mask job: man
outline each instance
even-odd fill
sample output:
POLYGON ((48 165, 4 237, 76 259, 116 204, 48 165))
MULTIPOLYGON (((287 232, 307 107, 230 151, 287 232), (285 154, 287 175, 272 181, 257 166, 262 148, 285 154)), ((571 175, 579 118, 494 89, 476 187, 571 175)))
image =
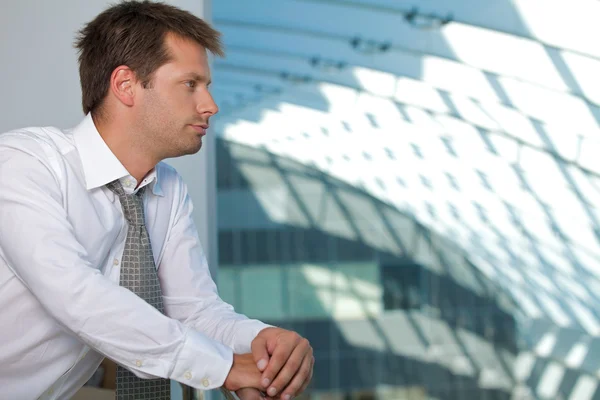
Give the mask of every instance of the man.
POLYGON ((249 400, 267 395, 287 400, 302 392, 311 380, 314 360, 310 344, 296 333, 267 325, 239 314, 220 299, 210 276, 191 215, 193 206, 180 176, 161 160, 199 151, 211 117, 219 111, 209 92, 210 74, 206 51, 222 56, 218 32, 192 14, 161 3, 128 1, 108 8, 83 28, 77 40, 84 119, 75 129, 29 128, 0 134, 0 368, 0 397, 8 399, 68 399, 85 383, 106 356, 120 365, 117 374, 117 399, 168 399, 168 378, 199 389, 226 388, 249 400))

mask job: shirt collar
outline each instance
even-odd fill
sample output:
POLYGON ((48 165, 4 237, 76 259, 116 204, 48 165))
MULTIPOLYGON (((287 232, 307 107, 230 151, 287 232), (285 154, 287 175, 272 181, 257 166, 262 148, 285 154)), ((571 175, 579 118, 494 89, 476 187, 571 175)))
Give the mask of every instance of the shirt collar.
MULTIPOLYGON (((86 184, 86 189, 91 190, 105 185, 115 180, 120 179, 122 183, 131 180, 137 184, 135 180, 110 149, 98 132, 90 112, 85 117, 73 130, 74 142, 80 157, 86 184)), ((160 175, 155 167, 144 179, 147 184, 151 184, 152 191, 155 195, 164 196, 159 184, 160 175)))

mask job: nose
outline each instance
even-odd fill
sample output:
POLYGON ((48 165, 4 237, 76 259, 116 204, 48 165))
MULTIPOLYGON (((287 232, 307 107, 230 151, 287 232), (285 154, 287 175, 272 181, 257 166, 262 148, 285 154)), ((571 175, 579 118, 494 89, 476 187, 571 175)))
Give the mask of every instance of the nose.
POLYGON ((206 115, 209 117, 218 113, 219 109, 212 96, 210 92, 207 90, 201 100, 197 106, 197 111, 199 114, 206 115))

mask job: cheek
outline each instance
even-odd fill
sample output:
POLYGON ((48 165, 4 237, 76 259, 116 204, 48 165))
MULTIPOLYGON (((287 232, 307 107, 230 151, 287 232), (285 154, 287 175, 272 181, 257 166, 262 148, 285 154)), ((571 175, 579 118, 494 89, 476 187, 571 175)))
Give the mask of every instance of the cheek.
POLYGON ((177 93, 163 100, 163 106, 165 110, 170 110, 170 113, 173 118, 179 115, 179 116, 188 114, 190 109, 194 108, 194 104, 193 96, 187 93, 177 93))
POLYGON ((184 91, 161 91, 153 93, 146 98, 145 119, 158 129, 164 132, 168 131, 172 131, 182 124, 182 117, 189 115, 190 104, 193 104, 192 96, 189 95, 184 91))

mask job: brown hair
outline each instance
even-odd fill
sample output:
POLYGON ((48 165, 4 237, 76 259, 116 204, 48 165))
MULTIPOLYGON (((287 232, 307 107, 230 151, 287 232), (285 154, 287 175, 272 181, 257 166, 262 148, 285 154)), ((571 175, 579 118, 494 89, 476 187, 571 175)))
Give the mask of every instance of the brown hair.
POLYGON ((222 57, 224 54, 220 40, 220 33, 211 27, 208 23, 188 12, 167 4, 148 1, 124 1, 105 10, 80 30, 76 39, 75 45, 79 53, 79 67, 82 95, 82 104, 84 113, 99 111, 108 91, 113 70, 120 65, 126 65, 134 71, 138 79, 146 86, 150 84, 154 71, 171 59, 165 46, 165 36, 170 33, 195 41, 212 53, 222 57))

